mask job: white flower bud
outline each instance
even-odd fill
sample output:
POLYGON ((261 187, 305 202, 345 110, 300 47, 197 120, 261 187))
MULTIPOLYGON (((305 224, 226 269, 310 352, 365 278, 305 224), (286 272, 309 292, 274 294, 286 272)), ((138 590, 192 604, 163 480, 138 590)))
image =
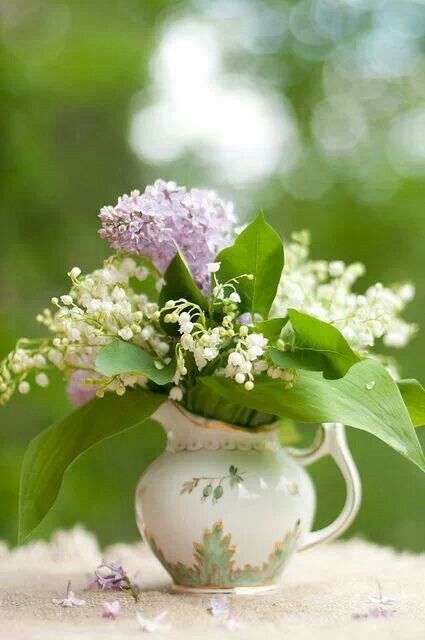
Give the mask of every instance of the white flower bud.
POLYGON ((237 303, 240 303, 241 301, 240 295, 236 292, 232 292, 229 297, 230 301, 237 303))
POLYGON ((35 354, 34 359, 34 365, 37 367, 41 367, 45 366, 46 362, 46 361, 45 357, 41 354, 35 354))
POLYGON ((237 373, 235 377, 235 381, 239 384, 243 384, 245 381, 245 375, 242 373, 237 373))
POLYGON ((43 387, 43 388, 48 386, 49 384, 49 380, 48 376, 44 373, 40 372, 42 373, 37 374, 35 378, 35 381, 38 386, 43 387))
POLYGON ((341 261, 333 261, 329 263, 329 274, 333 277, 338 277, 342 275, 344 271, 345 267, 345 263, 341 261))
POLYGON ((252 390, 254 387, 254 383, 250 380, 249 380, 244 384, 244 388, 248 391, 252 390))
POLYGON ((239 334, 241 337, 245 337, 248 335, 249 329, 247 325, 242 325, 239 329, 239 334))
POLYGON ((212 263, 207 263, 207 267, 209 272, 211 273, 215 273, 219 271, 221 264, 220 262, 210 262, 212 263))
POLYGON ((30 385, 27 381, 23 381, 19 383, 18 388, 19 393, 24 394, 24 395, 29 393, 30 389, 30 385))
POLYGON ((191 321, 191 317, 189 313, 187 312, 183 312, 179 315, 178 320, 179 324, 184 324, 191 321))
POLYGON ((142 281, 146 280, 149 275, 149 270, 144 266, 143 266, 136 269, 135 274, 136 278, 140 281, 142 281))
POLYGON ((149 326, 147 326, 143 328, 141 332, 141 336, 143 340, 148 340, 154 335, 154 331, 153 327, 149 326))
POLYGON ((69 273, 69 276, 72 278, 78 278, 81 273, 81 269, 78 267, 73 267, 69 273))

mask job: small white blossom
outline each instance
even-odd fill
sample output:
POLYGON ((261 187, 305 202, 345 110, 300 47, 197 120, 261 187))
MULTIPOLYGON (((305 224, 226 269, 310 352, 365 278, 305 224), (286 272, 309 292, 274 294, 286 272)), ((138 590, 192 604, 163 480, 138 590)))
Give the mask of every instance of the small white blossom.
POLYGON ((118 334, 122 339, 127 341, 132 339, 133 337, 133 332, 130 327, 124 327, 124 328, 118 331, 118 334))
POLYGON ((73 299, 71 295, 62 295, 61 298, 62 303, 65 305, 70 305, 73 303, 73 299))
POLYGON ((215 273, 219 271, 221 264, 220 262, 210 262, 212 263, 207 263, 207 267, 209 272, 211 273, 215 273))
POLYGON ((236 367, 242 366, 244 364, 245 360, 241 353, 237 352, 233 352, 229 354, 228 359, 228 363, 233 366, 236 367))

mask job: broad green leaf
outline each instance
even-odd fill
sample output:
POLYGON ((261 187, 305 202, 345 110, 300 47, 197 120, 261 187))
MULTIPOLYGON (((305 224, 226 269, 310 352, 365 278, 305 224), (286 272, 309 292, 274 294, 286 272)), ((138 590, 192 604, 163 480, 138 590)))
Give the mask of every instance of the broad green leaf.
POLYGON ((333 379, 343 377, 351 366, 360 361, 360 357, 352 350, 344 337, 336 327, 312 316, 289 308, 288 313, 293 333, 285 351, 274 348, 269 349, 268 353, 277 366, 314 371, 322 371, 325 378, 333 379))
POLYGON ((174 376, 176 366, 174 361, 160 369, 155 366, 156 359, 139 347, 131 343, 116 339, 106 346, 102 348, 96 358, 95 365, 96 371, 108 377, 123 374, 135 374, 142 375, 153 381, 159 385, 164 385, 170 382, 174 376))
POLYGON ((367 431, 379 438, 425 471, 425 460, 408 412, 396 384, 386 370, 379 362, 369 359, 365 359, 352 366, 344 377, 336 380, 326 380, 320 373, 305 371, 299 372, 293 388, 285 391, 282 381, 258 377, 253 391, 246 391, 243 386, 223 377, 200 377, 200 381, 215 392, 232 401, 258 410, 293 419, 304 423, 337 422, 367 431))
POLYGON ((208 301, 203 295, 193 279, 189 268, 182 254, 177 252, 164 274, 165 283, 159 295, 159 306, 162 307, 169 300, 175 300, 182 298, 196 304, 204 311, 208 311, 208 301))
POLYGON ((257 333, 261 333, 270 341, 274 341, 278 339, 284 326, 286 325, 288 321, 287 318, 275 318, 267 320, 258 323, 253 327, 253 331, 257 333))
POLYGON ((415 427, 419 427, 425 425, 425 388, 416 380, 414 379, 398 380, 397 384, 410 415, 412 422, 415 427))
POLYGON ((217 274, 218 279, 222 284, 242 274, 250 274, 254 276, 253 280, 242 278, 236 286, 241 299, 240 311, 245 311, 259 313, 266 319, 276 294, 284 263, 284 253, 281 239, 274 229, 265 221, 264 214, 259 214, 257 218, 242 231, 236 239, 233 245, 221 251, 215 259, 222 264, 217 274))
POLYGON ((155 394, 145 390, 129 391, 122 397, 109 393, 102 399, 95 399, 75 411, 57 424, 42 432, 30 442, 25 454, 21 471, 19 515, 19 543, 23 542, 40 523, 53 505, 61 487, 63 475, 76 459, 93 446, 112 436, 140 424, 150 417, 166 399, 165 395, 155 394))
POLYGON ((222 395, 215 393, 205 386, 199 383, 189 389, 185 397, 186 408, 193 413, 209 418, 249 428, 256 428, 274 421, 275 419, 273 415, 255 411, 243 405, 236 404, 232 400, 224 399, 222 395))

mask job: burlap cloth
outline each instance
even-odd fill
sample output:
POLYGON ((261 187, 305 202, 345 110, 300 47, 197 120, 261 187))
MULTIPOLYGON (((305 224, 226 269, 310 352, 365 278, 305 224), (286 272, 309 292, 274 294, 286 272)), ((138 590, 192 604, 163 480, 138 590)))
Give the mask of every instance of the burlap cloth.
POLYGON ((226 637, 249 639, 286 640, 352 638, 416 639, 425 640, 425 555, 399 553, 358 540, 335 543, 298 554, 292 561, 284 576, 280 591, 262 596, 239 596, 232 599, 234 614, 243 627, 233 631, 222 629, 220 619, 208 613, 209 598, 171 594, 169 578, 144 544, 116 545, 101 553, 94 536, 77 527, 71 531, 55 533, 50 543, 38 541, 12 551, 0 543, 0 639, 5 640, 98 640, 127 639, 145 637, 179 639, 193 638, 199 640, 226 637), (141 601, 137 606, 128 594, 111 592, 83 592, 88 573, 93 570, 102 556, 120 560, 130 573, 141 571, 143 578, 143 591, 141 601), (381 583, 384 595, 395 597, 396 603, 382 608, 397 610, 392 616, 352 619, 355 613, 367 613, 373 605, 367 598, 377 594, 377 580, 381 583), (141 611, 145 617, 153 617, 164 610, 168 611, 167 621, 172 625, 171 630, 149 634, 143 632, 136 621, 136 611, 141 611), (52 603, 52 598, 62 597, 69 578, 77 595, 87 600, 87 606, 65 609, 52 603), (124 611, 116 621, 101 618, 100 603, 105 600, 111 601, 118 598, 124 611))

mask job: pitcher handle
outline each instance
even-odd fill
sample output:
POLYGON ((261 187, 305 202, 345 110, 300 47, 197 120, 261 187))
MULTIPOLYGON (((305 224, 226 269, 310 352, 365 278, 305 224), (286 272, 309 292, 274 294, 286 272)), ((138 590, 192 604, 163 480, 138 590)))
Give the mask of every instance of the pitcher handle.
POLYGON ((324 528, 308 533, 303 544, 298 550, 302 551, 322 542, 328 542, 337 538, 350 526, 358 512, 361 501, 361 483, 358 471, 347 444, 344 425, 339 423, 323 423, 311 447, 307 449, 288 448, 288 452, 299 461, 302 466, 306 466, 327 455, 331 455, 339 468, 346 482, 346 498, 344 506, 336 520, 324 528))

